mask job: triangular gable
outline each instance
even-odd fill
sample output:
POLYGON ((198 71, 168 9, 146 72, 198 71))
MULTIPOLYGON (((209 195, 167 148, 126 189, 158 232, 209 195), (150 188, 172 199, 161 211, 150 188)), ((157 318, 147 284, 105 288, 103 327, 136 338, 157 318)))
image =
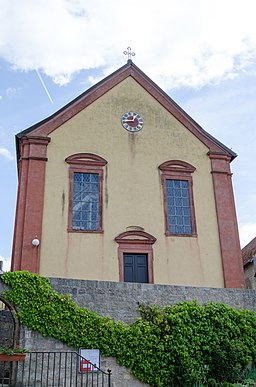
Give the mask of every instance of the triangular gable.
POLYGON ((231 150, 208 133, 199 125, 171 98, 145 74, 129 59, 126 64, 89 89, 55 113, 42 121, 21 132, 16 136, 17 142, 17 152, 19 155, 19 139, 25 136, 47 136, 53 131, 88 106, 107 92, 125 79, 130 76, 134 79, 154 98, 168 111, 192 133, 205 145, 209 148, 210 153, 226 155, 232 160, 236 157, 236 153, 231 150))

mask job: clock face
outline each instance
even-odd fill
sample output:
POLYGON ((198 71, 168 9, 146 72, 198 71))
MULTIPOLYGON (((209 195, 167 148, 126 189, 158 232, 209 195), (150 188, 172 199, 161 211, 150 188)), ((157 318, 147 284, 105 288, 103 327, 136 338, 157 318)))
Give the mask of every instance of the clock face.
POLYGON ((138 114, 134 112, 128 112, 124 114, 123 114, 121 118, 122 126, 127 130, 131 132, 137 132, 141 130, 143 128, 144 124, 143 118, 138 114))

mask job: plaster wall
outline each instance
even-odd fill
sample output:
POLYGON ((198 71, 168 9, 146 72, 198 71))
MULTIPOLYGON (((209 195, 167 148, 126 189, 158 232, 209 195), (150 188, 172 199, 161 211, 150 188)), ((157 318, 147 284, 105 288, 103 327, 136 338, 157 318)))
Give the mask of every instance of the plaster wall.
POLYGON ((51 140, 47 148, 47 155, 42 237, 41 246, 40 274, 45 276, 83 279, 119 281, 119 271, 117 250, 118 246, 114 238, 132 226, 140 227, 158 239, 153 246, 154 256, 154 282, 160 284, 223 287, 223 275, 210 161, 207 155, 208 149, 177 120, 168 112, 133 79, 129 77, 120 83, 56 130, 50 134, 51 140), (64 161, 68 156, 81 152, 95 153, 108 161, 104 171, 103 214, 103 234, 98 234, 67 232, 69 193, 69 165, 64 161), (197 237, 165 237, 163 194, 160 175, 159 165, 168 160, 181 160, 192 164, 196 169, 193 175, 193 188, 197 233, 197 237), (130 133, 121 127, 121 115, 128 111, 135 111, 143 117, 145 123, 142 132, 130 133))

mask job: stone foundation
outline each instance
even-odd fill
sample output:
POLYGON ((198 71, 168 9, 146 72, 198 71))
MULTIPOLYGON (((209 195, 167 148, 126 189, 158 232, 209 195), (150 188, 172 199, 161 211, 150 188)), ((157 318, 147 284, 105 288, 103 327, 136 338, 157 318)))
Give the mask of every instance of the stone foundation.
MULTIPOLYGON (((117 321, 122 321, 129 324, 136 320, 140 316, 137 310, 138 302, 141 302, 163 306, 174 304, 183 301, 197 300, 201 305, 207 302, 220 302, 234 307, 238 309, 244 308, 256 311, 256 290, 227 289, 207 288, 146 284, 124 283, 94 281, 57 278, 50 278, 53 288, 57 291, 64 294, 71 294, 74 301, 80 306, 96 312, 103 316, 108 316, 117 321)), ((64 351, 73 349, 54 339, 46 339, 36 332, 32 332, 25 327, 21 325, 20 340, 20 344, 33 351, 64 351)), ((112 387, 141 387, 146 385, 140 382, 133 377, 125 367, 120 367, 113 358, 101 358, 101 368, 104 370, 111 369, 113 374, 112 379, 112 387)), ((0 280, 0 295, 6 287, 0 280)))

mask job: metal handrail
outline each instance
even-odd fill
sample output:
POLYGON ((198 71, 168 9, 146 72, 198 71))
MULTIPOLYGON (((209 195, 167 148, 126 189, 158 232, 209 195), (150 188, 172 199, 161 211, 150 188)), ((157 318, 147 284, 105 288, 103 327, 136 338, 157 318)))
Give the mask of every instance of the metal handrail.
POLYGON ((4 386, 37 387, 53 387, 57 386, 66 387, 76 387, 80 386, 93 387, 111 387, 111 370, 104 371, 86 359, 78 353, 74 351, 33 351, 26 354, 25 361, 19 362, 15 362, 7 364, 9 362, 3 362, 2 367, 5 372, 9 372, 9 378, 0 378, 0 387, 4 386), (88 366, 88 370, 81 372, 81 362, 85 362, 88 366))

